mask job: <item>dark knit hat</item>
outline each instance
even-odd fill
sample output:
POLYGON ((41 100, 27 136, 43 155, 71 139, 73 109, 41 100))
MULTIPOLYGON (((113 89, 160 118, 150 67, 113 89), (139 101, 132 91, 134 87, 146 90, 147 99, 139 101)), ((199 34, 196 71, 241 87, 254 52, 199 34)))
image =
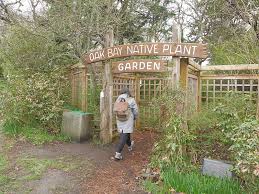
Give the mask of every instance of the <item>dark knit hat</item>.
POLYGON ((125 87, 121 89, 120 94, 127 94, 130 98, 131 96, 131 95, 130 91, 128 87, 125 87))

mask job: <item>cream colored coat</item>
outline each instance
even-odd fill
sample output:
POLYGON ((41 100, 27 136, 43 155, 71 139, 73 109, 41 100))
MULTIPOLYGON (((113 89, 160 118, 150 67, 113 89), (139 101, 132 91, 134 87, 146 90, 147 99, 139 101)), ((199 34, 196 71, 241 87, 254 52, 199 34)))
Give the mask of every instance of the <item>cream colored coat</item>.
POLYGON ((134 129, 134 122, 136 119, 138 115, 138 107, 136 102, 134 98, 130 97, 129 98, 127 94, 122 94, 117 98, 116 102, 120 101, 122 97, 123 98, 126 99, 127 103, 128 102, 130 110, 131 110, 130 113, 129 119, 126 121, 121 122, 123 121, 116 120, 117 124, 118 131, 121 133, 132 133, 134 129))

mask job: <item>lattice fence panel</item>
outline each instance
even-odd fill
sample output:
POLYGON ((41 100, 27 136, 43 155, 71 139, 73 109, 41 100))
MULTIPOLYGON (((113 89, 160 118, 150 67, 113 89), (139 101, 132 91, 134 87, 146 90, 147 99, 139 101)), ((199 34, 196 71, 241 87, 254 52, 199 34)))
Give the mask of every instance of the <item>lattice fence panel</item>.
POLYGON ((251 100, 255 101, 257 100, 259 84, 258 79, 202 79, 201 82, 201 101, 207 103, 207 104, 211 102, 215 103, 217 101, 221 100, 228 92, 233 91, 237 93, 250 95, 251 99, 251 100))

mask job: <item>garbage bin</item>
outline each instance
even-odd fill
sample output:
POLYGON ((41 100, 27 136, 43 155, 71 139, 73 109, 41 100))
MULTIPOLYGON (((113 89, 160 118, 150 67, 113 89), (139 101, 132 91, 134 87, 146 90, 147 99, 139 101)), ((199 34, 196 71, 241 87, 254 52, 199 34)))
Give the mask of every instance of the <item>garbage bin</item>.
POLYGON ((93 114, 79 111, 67 111, 63 113, 62 128, 62 133, 69 136, 70 137, 72 141, 81 142, 90 139, 92 134, 92 125, 91 125, 93 118, 93 114))

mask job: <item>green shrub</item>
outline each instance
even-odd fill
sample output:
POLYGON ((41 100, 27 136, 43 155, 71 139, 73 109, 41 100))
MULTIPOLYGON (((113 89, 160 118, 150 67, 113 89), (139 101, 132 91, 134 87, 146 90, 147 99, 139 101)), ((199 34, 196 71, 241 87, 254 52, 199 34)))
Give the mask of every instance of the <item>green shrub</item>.
POLYGON ((183 173, 177 171, 173 168, 167 168, 169 169, 164 169, 162 175, 163 185, 159 187, 147 181, 145 184, 146 189, 152 193, 169 193, 169 191, 174 192, 181 192, 191 194, 237 194, 246 193, 240 185, 236 180, 223 179, 201 175, 199 172, 195 172, 183 173))
POLYGON ((1 112, 6 122, 16 122, 23 126, 29 126, 33 123, 37 123, 42 129, 56 133, 60 131, 63 107, 65 102, 68 101, 69 89, 69 81, 67 77, 67 72, 66 65, 71 63, 73 60, 61 52, 65 52, 63 45, 57 45, 55 41, 53 41, 50 34, 44 34, 44 36, 37 35, 39 29, 23 28, 14 25, 7 29, 8 35, 1 39, 1 45, 3 48, 0 52, 0 56, 4 69, 4 73, 8 87, 5 91, 1 93, 0 99, 1 105, 1 112))
POLYGON ((154 104, 156 106, 161 106, 162 112, 161 124, 162 134, 161 138, 156 144, 155 142, 151 163, 151 165, 157 167, 157 166, 161 168, 165 166, 169 166, 173 165, 176 169, 182 169, 186 166, 189 165, 187 152, 186 151, 188 146, 190 142, 191 142, 196 138, 189 131, 186 124, 185 119, 187 115, 186 111, 185 102, 185 94, 183 91, 176 89, 178 90, 170 90, 166 92, 159 98, 157 100, 154 104))
POLYGON ((210 106, 208 107, 204 106, 200 112, 197 112, 192 115, 188 121, 188 125, 189 129, 194 130, 207 130, 217 128, 217 125, 219 121, 218 114, 211 110, 215 109, 214 108, 214 106, 210 106))
POLYGON ((248 187, 252 187, 259 190, 259 122, 255 120, 248 120, 235 128, 231 131, 229 131, 227 135, 232 140, 232 144, 230 148, 234 155, 234 162, 235 160, 234 170, 239 177, 243 180, 248 187))

